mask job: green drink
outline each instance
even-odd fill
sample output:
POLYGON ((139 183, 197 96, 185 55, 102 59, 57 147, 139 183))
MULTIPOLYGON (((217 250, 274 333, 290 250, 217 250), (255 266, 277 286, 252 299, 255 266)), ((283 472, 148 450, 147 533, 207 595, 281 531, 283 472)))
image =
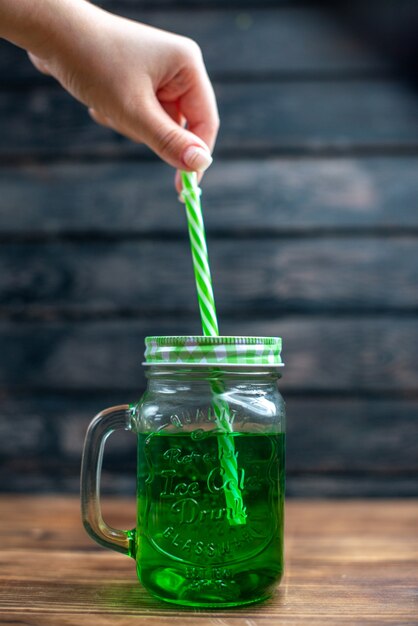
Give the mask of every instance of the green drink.
POLYGON ((137 485, 138 515, 136 538, 136 555, 138 575, 143 585, 152 593, 166 600, 184 605, 231 606, 259 600, 269 596, 280 579, 283 567, 284 433, 266 434, 229 433, 199 430, 183 434, 151 433, 138 435, 138 481, 137 485), (245 507, 246 523, 240 526, 230 522, 234 514, 226 505, 225 490, 240 494, 245 507), (234 454, 238 468, 237 485, 228 475, 225 468, 227 450, 234 454), (222 445, 221 438, 232 438, 234 446, 222 445))

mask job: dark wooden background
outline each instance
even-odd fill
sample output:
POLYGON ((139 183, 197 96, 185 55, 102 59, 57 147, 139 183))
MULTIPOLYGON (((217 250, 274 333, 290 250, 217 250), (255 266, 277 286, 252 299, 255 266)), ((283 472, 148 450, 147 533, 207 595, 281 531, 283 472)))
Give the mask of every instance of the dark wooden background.
MULTIPOLYGON (((397 61, 370 44, 368 36, 341 15, 311 2, 281 1, 199 2, 110 0, 101 4, 112 10, 173 31, 192 36, 201 44, 219 101, 222 125, 214 163, 204 180, 204 209, 222 334, 282 335, 286 365, 282 387, 288 406, 288 494, 299 496, 411 496, 417 493, 418 465, 418 285, 418 94, 412 83, 402 77, 397 61)), ((92 123, 84 109, 51 80, 35 72, 21 51, 3 42, 0 47, 0 349, 0 488, 7 491, 77 491, 82 440, 90 418, 105 406, 136 400, 145 385, 141 365, 144 335, 200 332, 184 215, 172 187, 172 171, 144 149, 92 123)), ((116 492, 134 492, 134 437, 116 433, 109 443, 105 464, 105 489, 116 492)))

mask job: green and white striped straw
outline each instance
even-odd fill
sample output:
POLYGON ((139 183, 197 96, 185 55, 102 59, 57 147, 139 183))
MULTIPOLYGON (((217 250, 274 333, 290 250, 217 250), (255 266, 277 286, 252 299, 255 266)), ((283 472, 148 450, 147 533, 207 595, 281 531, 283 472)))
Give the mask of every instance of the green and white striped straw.
MULTIPOLYGON (((195 172, 181 172, 183 190, 182 194, 185 204, 198 300, 202 324, 203 334, 207 336, 219 336, 219 331, 206 243, 206 239, 200 200, 200 190, 197 184, 197 177, 195 172)), ((218 452, 223 474, 224 482, 226 486, 224 490, 228 517, 230 524, 237 525, 246 523, 246 515, 239 484, 237 459, 233 438, 227 436, 218 438, 218 452)), ((233 433, 232 422, 228 404, 220 397, 224 390, 222 381, 214 377, 211 381, 211 387, 213 395, 213 407, 218 427, 226 434, 233 433)))
POLYGON ((206 243, 205 231, 200 200, 200 189, 197 184, 197 177, 195 172, 181 172, 183 187, 182 195, 185 202, 187 221, 192 253, 193 265, 203 332, 204 336, 218 336, 219 332, 213 290, 206 243))

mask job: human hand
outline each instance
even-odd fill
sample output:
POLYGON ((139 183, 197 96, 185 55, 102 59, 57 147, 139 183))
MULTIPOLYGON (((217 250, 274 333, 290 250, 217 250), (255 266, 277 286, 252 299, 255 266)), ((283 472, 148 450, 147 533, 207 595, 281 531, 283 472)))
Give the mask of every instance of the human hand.
MULTIPOLYGON (((30 51, 29 56, 39 70, 52 75, 76 98, 87 106, 94 121, 119 132, 136 142, 148 145, 152 150, 173 167, 202 173, 212 162, 211 153, 215 144, 219 123, 216 101, 199 48, 192 40, 113 15, 81 0, 71 0, 67 10, 64 33, 56 29, 34 52, 30 51), (187 121, 187 130, 183 127, 187 121)), ((180 178, 176 176, 176 188, 181 191, 180 178)), ((60 10, 67 3, 60 0, 60 10)))

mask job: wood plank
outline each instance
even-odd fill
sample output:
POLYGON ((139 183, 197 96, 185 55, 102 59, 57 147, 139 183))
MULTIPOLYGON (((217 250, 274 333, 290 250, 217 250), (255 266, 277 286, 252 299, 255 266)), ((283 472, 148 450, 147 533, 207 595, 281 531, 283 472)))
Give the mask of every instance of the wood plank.
MULTIPOLYGON (((86 609, 94 607, 96 613, 133 615, 137 616, 151 612, 168 615, 173 610, 148 594, 135 579, 135 565, 133 561, 112 567, 112 558, 121 561, 121 557, 109 554, 103 555, 54 552, 50 557, 50 566, 46 568, 48 554, 33 551, 27 565, 34 567, 37 557, 43 568, 35 580, 31 567, 26 575, 22 555, 12 553, 3 560, 6 571, 12 571, 11 581, 3 592, 2 609, 22 615, 22 605, 32 604, 30 613, 48 612, 57 614, 63 613, 85 614, 86 609), (74 574, 67 577, 67 572, 74 568, 80 579, 75 580, 74 574), (15 555, 16 561, 13 570, 11 561, 15 555), (102 574, 105 568, 109 569, 109 575, 102 574)), ((317 590, 317 609, 324 603, 328 606, 328 616, 338 617, 338 607, 347 596, 357 595, 356 616, 364 615, 371 617, 371 605, 374 595, 372 582, 378 587, 387 585, 388 573, 384 578, 376 572, 384 566, 395 569, 393 562, 401 562, 397 569, 403 584, 397 582, 393 571, 390 577, 393 581, 393 588, 385 599, 384 605, 387 611, 396 600, 404 607, 397 613, 401 617, 413 616, 414 601, 409 597, 414 590, 413 582, 407 583, 408 578, 412 579, 412 568, 417 563, 416 541, 412 536, 404 539, 391 540, 391 546, 379 554, 384 546, 384 537, 377 542, 371 540, 367 552, 363 554, 360 567, 356 562, 356 557, 365 544, 365 540, 346 541, 344 546, 340 538, 325 542, 298 563, 298 556, 293 553, 296 572, 289 571, 283 583, 294 586, 294 599, 297 591, 306 593, 299 598, 299 607, 306 602, 312 587, 317 590), (327 563, 323 556, 328 549, 338 550, 341 567, 327 563), (333 572, 343 576, 344 571, 350 570, 351 580, 332 581, 333 572), (371 566, 368 575, 358 573, 368 562, 368 558, 379 563, 371 566), (347 553, 354 547, 356 553, 350 558, 347 553), (315 559, 317 569, 316 576, 309 571, 314 568, 315 559), (397 547, 398 554, 396 561, 394 553, 397 547)), ((259 612, 271 617, 277 616, 281 604, 278 596, 263 607, 247 607, 246 612, 247 617, 257 619, 259 612)), ((203 613, 199 612, 199 623, 213 624, 212 618, 206 621, 203 613)), ((227 616, 231 613, 225 609, 216 609, 215 614, 227 616)), ((311 545, 312 541, 301 543, 303 547, 311 545)), ((176 609, 176 614, 182 615, 181 609, 176 609)), ((2 583, 8 582, 3 575, 2 583)), ((378 599, 383 594, 377 592, 378 599)))
POLYGON ((356 29, 360 28, 364 34, 374 45, 379 47, 395 58, 403 70, 407 70, 413 79, 416 74, 416 62, 418 51, 416 32, 418 28, 418 11, 416 2, 404 2, 400 12, 392 0, 372 0, 366 3, 359 0, 354 0, 339 4, 342 19, 348 19, 356 29))
MULTIPOLYGON (((418 437, 418 399, 357 398, 353 397, 299 397, 293 394, 286 398, 287 416, 287 468, 289 473, 299 475, 303 473, 330 474, 344 473, 359 474, 372 473, 386 475, 411 472, 418 475, 417 441, 418 437)), ((99 411, 109 406, 137 402, 142 392, 138 388, 137 392, 72 394, 8 395, 0 402, 1 429, 0 434, 0 455, 4 461, 12 461, 16 471, 18 459, 22 459, 21 468, 26 462, 46 473, 52 461, 66 464, 78 474, 81 451, 88 424, 99 411), (15 428, 18 421, 20 428, 15 428)), ((105 466, 107 471, 128 473, 134 470, 136 461, 134 453, 135 439, 130 433, 121 432, 112 436, 106 445, 105 466)))
MULTIPOLYGON (((417 400, 360 399, 350 398, 343 399, 289 396, 285 394, 287 401, 288 423, 287 456, 287 494, 291 497, 375 497, 416 497, 418 476, 417 457, 417 400)), ((0 408, 0 456, 2 460, 0 476, 0 490, 12 493, 43 492, 78 493, 82 444, 88 424, 94 414, 105 407, 137 400, 140 394, 139 390, 130 392, 72 395, 20 396, 1 401, 0 408)), ((135 474, 136 462, 135 439, 130 433, 118 432, 109 439, 106 445, 102 479, 102 491, 106 494, 133 494, 135 490, 135 474)))
MULTIPOLYGON (((390 545, 392 540, 399 540, 400 536, 415 537, 418 511, 418 504, 411 500, 399 500, 395 503, 390 500, 368 500, 366 504, 362 499, 353 499, 349 501, 329 502, 318 500, 290 499, 287 503, 286 519, 287 533, 298 543, 291 548, 297 552, 299 560, 303 560, 307 542, 315 538, 319 544, 344 536, 354 538, 362 534, 365 539, 379 541, 379 535, 384 534, 390 541, 386 548, 393 551, 392 558, 396 561, 396 548, 390 545), (331 514, 334 506, 340 515, 331 514), (305 516, 309 511, 309 521, 305 516)), ((0 524, 1 556, 3 561, 12 553, 21 559, 23 549, 31 550, 36 554, 44 550, 66 552, 71 550, 91 553, 84 558, 95 558, 109 554, 91 540, 81 525, 77 496, 18 494, 0 494, 0 508, 3 513, 0 524), (51 526, 51 509, 54 510, 56 523, 51 526)), ((108 522, 120 528, 132 527, 135 514, 135 497, 108 497, 103 500, 103 508, 108 522)), ((338 555, 327 552, 321 556, 321 561, 336 564, 338 555)), ((115 574, 120 563, 130 562, 116 554, 115 574)), ((361 564, 366 558, 365 554, 356 553, 356 561, 361 564)), ((77 574, 73 568, 68 574, 71 579, 77 574)), ((414 558, 412 554, 403 554, 403 558, 414 558)), ((309 552, 315 551, 315 546, 310 544, 309 552)), ((111 577, 111 571, 102 574, 111 577)), ((382 570, 379 575, 385 576, 382 570)))
MULTIPOLYGON (((203 8, 225 8, 225 3, 220 0, 94 0, 96 4, 110 11, 121 11, 127 8, 136 8, 140 7, 146 10, 151 8, 160 7, 167 9, 178 10, 182 8, 186 8, 190 11, 192 9, 199 11, 203 8)), ((228 6, 241 8, 252 9, 267 7, 288 7, 305 9, 313 4, 307 0, 260 0, 258 3, 257 0, 229 0, 228 6)))
MULTIPOLYGON (((222 618, 222 626, 247 626, 250 620, 254 626, 276 626, 278 617, 254 618, 248 619, 244 617, 235 617, 225 614, 220 618, 213 617, 210 623, 203 616, 191 617, 187 615, 171 615, 164 620, 159 613, 158 616, 146 614, 141 620, 142 626, 164 626, 175 623, 180 625, 191 626, 195 624, 212 624, 215 618, 218 624, 222 618)), ((326 624, 352 626, 353 622, 349 616, 334 610, 320 613, 320 617, 314 615, 309 610, 308 615, 309 623, 313 626, 322 626, 326 624)), ((360 618, 363 625, 378 624, 392 624, 398 626, 416 626, 415 618, 400 617, 395 613, 387 613, 383 616, 379 612, 376 618, 367 615, 360 618)), ((57 618, 48 612, 37 611, 35 615, 31 614, 29 618, 25 617, 25 625, 30 626, 58 625, 57 618)), ((77 614, 59 612, 59 624, 65 626, 84 626, 91 623, 91 617, 77 614)), ((137 622, 139 613, 133 613, 126 616, 120 612, 118 616, 118 626, 130 626, 137 622)), ((302 626, 306 623, 305 618, 293 617, 287 614, 284 618, 280 618, 280 623, 284 626, 302 626)), ((95 625, 100 626, 111 626, 114 621, 114 615, 95 615, 95 625)), ((22 625, 20 616, 10 618, 8 613, 0 613, 0 617, 5 617, 6 621, 1 622, 6 626, 22 625)), ((358 608, 355 615, 360 615, 362 608, 358 608)), ((327 601, 320 595, 325 607, 327 601)), ((326 593, 332 593, 332 589, 328 589, 326 593)), ((310 593, 303 597, 310 598, 310 593)), ((316 602, 313 607, 317 609, 316 602)), ((281 616, 282 606, 279 611, 281 616)))
MULTIPOLYGON (((223 79, 237 75, 249 77, 264 75, 292 76, 297 75, 362 75, 389 70, 390 61, 378 56, 367 44, 344 28, 335 18, 317 8, 273 7, 269 9, 243 10, 238 7, 234 9, 230 6, 212 10, 177 9, 173 11, 146 10, 135 3, 125 4, 112 3, 108 8, 121 15, 176 33, 194 38, 201 46, 209 72, 214 77, 223 79)), ((0 43, 0 79, 13 84, 45 80, 28 61, 24 52, 5 42, 0 43)))
MULTIPOLYGON (((3 591, 0 600, 2 623, 86 625, 93 623, 101 626, 116 621, 125 626, 141 619, 141 624, 157 626, 172 623, 206 626, 215 622, 227 626, 272 626, 279 620, 286 626, 330 624, 407 624, 411 626, 416 623, 415 589, 417 578, 418 547, 416 529, 418 510, 415 503, 398 501, 394 507, 391 500, 319 503, 302 501, 287 503, 287 567, 285 579, 271 602, 245 607, 245 615, 238 609, 184 612, 181 608, 173 608, 150 597, 136 581, 133 561, 97 547, 87 554, 85 548, 91 545, 91 540, 80 535, 78 499, 48 498, 3 498, 1 508, 10 513, 2 518, 0 533, 7 537, 1 552, 3 591), (55 526, 51 524, 50 511, 56 511, 55 526), (19 531, 11 522, 16 515, 19 531)), ((132 501, 107 500, 110 516, 128 525, 132 523, 132 501)))
MULTIPOLYGON (((327 498, 331 499, 352 498, 395 498, 399 497, 417 499, 417 484, 418 476, 416 472, 386 474, 388 473, 369 472, 365 473, 335 473, 331 472, 321 473, 290 473, 287 482, 287 493, 290 498, 327 498)), ((113 494, 133 494, 135 485, 126 486, 126 482, 119 478, 120 491, 114 481, 110 480, 113 494)), ((77 483, 74 479, 71 493, 77 493, 77 483)), ((56 486, 49 489, 50 493, 58 490, 56 486)), ((40 479, 37 484, 43 485, 40 479)), ((24 493, 28 490, 20 489, 24 493)))
MULTIPOLYGON (((328 317, 291 316, 269 320, 225 320, 220 329, 225 334, 273 336, 283 336, 285 368, 282 387, 284 391, 348 392, 353 393, 416 393, 418 388, 416 373, 418 366, 418 324, 415 316, 391 317, 328 317)), ((125 319, 104 321, 28 323, 0 322, 0 333, 2 349, 0 355, 0 387, 24 390, 101 390, 130 391, 143 388, 144 382, 141 365, 144 335, 199 334, 199 321, 197 315, 192 318, 175 316, 171 318, 154 316, 146 319, 125 319)))
POLYGON ((302 150, 317 153, 331 148, 341 153, 351 149, 366 149, 374 146, 384 150, 397 146, 410 147, 415 146, 418 138, 418 100, 415 93, 406 85, 395 81, 375 82, 352 81, 348 83, 320 82, 293 83, 279 85, 275 83, 263 83, 255 88, 244 84, 218 86, 217 90, 220 106, 220 114, 223 121, 219 144, 220 148, 232 150, 238 146, 256 151, 266 149, 298 152, 302 150))
MULTIPOLYGON (((298 574, 294 584, 313 583, 321 579, 326 586, 332 585, 332 573, 337 572, 341 575, 348 562, 358 578, 366 582, 367 576, 364 565, 366 561, 365 555, 360 553, 363 541, 351 536, 340 539, 343 550, 332 559, 322 556, 329 544, 336 541, 317 537, 316 549, 312 549, 312 536, 297 536, 298 547, 294 549, 293 555, 302 569, 298 574), (319 569, 314 571, 311 561, 317 553, 319 569), (346 554, 349 548, 354 552, 350 560, 346 554), (310 553, 310 558, 303 554, 307 548, 310 553)), ((53 565, 68 585, 91 583, 91 574, 86 576, 84 572, 83 563, 90 561, 97 574, 101 573, 101 568, 109 562, 110 555, 94 549, 87 551, 76 551, 72 558, 66 550, 54 550, 55 554, 52 555, 53 565), (63 559, 60 567, 59 559, 63 559)), ((9 550, 0 553, 0 564, 10 570, 13 558, 16 569, 20 574, 18 583, 23 584, 31 579, 31 573, 36 565, 36 559, 46 556, 44 551, 33 547, 27 554, 27 572, 23 572, 23 560, 25 556, 21 549, 9 550)), ((417 552, 414 543, 397 538, 392 536, 390 545, 385 551, 389 561, 403 561, 404 571, 408 569, 416 562, 417 552)), ((119 557, 114 567, 102 573, 101 579, 104 584, 112 582, 117 585, 128 570, 119 557)), ((376 581, 384 582, 387 575, 377 566, 375 558, 371 564, 373 575, 376 581)), ((51 572, 42 572, 38 573, 37 584, 48 583, 53 589, 55 580, 51 580, 51 572)), ((370 553, 377 553, 383 542, 382 538, 373 539, 370 535, 371 547, 370 553)), ((148 598, 146 606, 165 609, 148 598)), ((130 519, 130 525, 134 524, 134 514, 130 519)), ((132 609, 133 605, 128 604, 127 609, 132 609)), ((336 587, 345 584, 336 582, 336 587)), ((135 582, 130 574, 129 581, 135 582)), ((9 602, 12 596, 8 595, 9 602)), ((346 586, 350 586, 349 580, 346 586)))
MULTIPOLYGON (((286 492, 289 498, 327 498, 332 499, 351 498, 417 498, 417 483, 418 477, 416 472, 382 473, 370 471, 366 473, 332 472, 305 472, 299 473, 288 471, 286 479, 286 492)), ((37 493, 46 494, 79 494, 79 477, 80 463, 71 465, 56 462, 41 466, 29 462, 25 463, 20 459, 2 463, 2 472, 0 476, 0 488, 2 493, 17 494, 37 493)), ((135 471, 119 468, 104 469, 102 475, 102 495, 132 496, 135 492, 135 471)))
MULTIPOLYGON (((226 5, 220 0, 95 0, 95 4, 99 5, 107 10, 117 12, 129 8, 136 8, 140 7, 146 9, 158 7, 162 7, 167 9, 178 10, 185 7, 189 10, 194 9, 198 11, 203 8, 210 7, 222 8, 226 5)), ((310 5, 309 0, 262 0, 258 3, 257 0, 230 0, 228 6, 235 6, 249 8, 276 7, 286 7, 305 8, 310 5)))
MULTIPOLYGON (((273 152, 297 154, 335 152, 343 155, 354 151, 387 150, 416 150, 418 145, 418 100, 411 87, 397 81, 376 81, 372 83, 354 80, 349 82, 349 99, 347 83, 330 81, 285 83, 265 82, 255 85, 240 83, 218 84, 216 88, 223 123, 218 142, 219 152, 230 154, 239 150, 241 157, 250 152, 258 155, 273 152)), ((36 87, 23 98, 20 91, 0 93, 0 129, 3 139, 0 149, 0 155, 4 160, 19 157, 28 160, 35 157, 58 156, 68 158, 78 156, 112 157, 126 155, 148 158, 152 155, 145 147, 137 145, 109 130, 94 124, 83 107, 58 87, 36 87)))
POLYGON ((365 475, 369 472, 379 473, 388 475, 400 472, 418 474, 418 425, 416 400, 408 400, 340 398, 300 398, 291 395, 286 401, 288 419, 287 460, 289 470, 294 473, 311 472, 335 474, 339 472, 356 473, 365 475))
MULTIPOLYGON (((401 310, 413 312, 418 310, 418 249, 416 237, 407 237, 386 239, 349 237, 342 239, 329 237, 317 239, 215 240, 210 242, 211 268, 216 289, 217 305, 221 318, 228 315, 247 317, 257 311, 262 315, 317 311, 386 311, 401 310)), ((0 261, 3 271, 0 275, 0 311, 3 315, 27 305, 28 314, 46 316, 58 308, 64 312, 98 314, 114 314, 124 310, 144 314, 193 313, 197 310, 189 244, 185 241, 95 242, 75 242, 35 244, 1 244, 0 261)))
MULTIPOLYGON (((280 235, 317 232, 354 230, 363 232, 368 229, 376 233, 409 232, 418 229, 418 157, 364 157, 360 159, 317 159, 313 158, 225 161, 217 161, 206 174, 203 183, 206 230, 211 237, 219 233, 234 236, 260 234, 280 235)), ((40 164, 35 166, 7 167, 0 168, 0 186, 2 197, 2 210, 0 214, 0 236, 6 239, 15 236, 43 237, 65 235, 111 236, 126 235, 185 234, 184 209, 177 203, 173 188, 171 169, 159 163, 112 162, 96 164, 40 164)))

